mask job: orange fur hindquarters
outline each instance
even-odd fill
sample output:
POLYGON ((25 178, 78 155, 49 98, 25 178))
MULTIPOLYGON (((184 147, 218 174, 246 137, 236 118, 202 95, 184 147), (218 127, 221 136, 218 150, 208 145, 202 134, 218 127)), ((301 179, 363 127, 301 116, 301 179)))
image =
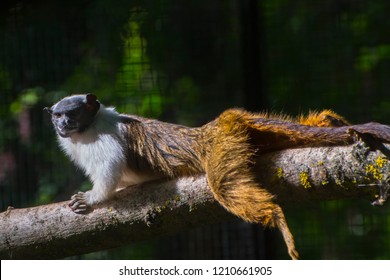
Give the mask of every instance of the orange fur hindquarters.
POLYGON ((216 124, 210 132, 209 139, 212 149, 207 152, 207 156, 204 160, 207 179, 211 189, 217 201, 228 210, 246 221, 254 223, 260 223, 265 226, 278 227, 282 233, 290 255, 292 259, 297 259, 298 255, 295 246, 293 237, 288 227, 282 209, 272 201, 274 196, 256 182, 253 170, 255 151, 250 142, 250 135, 248 131, 248 127, 245 122, 253 116, 244 112, 231 110, 223 114, 216 120, 216 124))
POLYGON ((273 195, 256 181, 253 168, 256 155, 270 151, 308 145, 310 146, 343 143, 348 142, 348 134, 338 133, 315 127, 339 127, 349 124, 346 120, 330 110, 326 110, 319 113, 311 113, 306 117, 301 117, 295 122, 288 117, 267 115, 257 115, 236 109, 232 109, 225 112, 211 124, 205 126, 207 149, 205 158, 202 160, 209 185, 217 201, 229 211, 246 221, 254 223, 259 223, 265 226, 276 227, 280 230, 292 259, 298 259, 299 255, 295 248, 294 238, 288 227, 282 208, 273 201, 273 195))

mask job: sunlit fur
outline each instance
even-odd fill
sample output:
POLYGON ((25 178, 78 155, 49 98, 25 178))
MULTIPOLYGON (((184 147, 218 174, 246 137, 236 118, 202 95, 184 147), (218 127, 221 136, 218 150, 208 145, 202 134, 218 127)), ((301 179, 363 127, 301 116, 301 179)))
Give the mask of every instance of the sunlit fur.
POLYGON ((337 127, 349 125, 351 124, 342 117, 331 110, 327 109, 320 112, 314 111, 308 112, 310 113, 306 116, 302 115, 298 118, 298 122, 304 125, 322 127, 337 127))

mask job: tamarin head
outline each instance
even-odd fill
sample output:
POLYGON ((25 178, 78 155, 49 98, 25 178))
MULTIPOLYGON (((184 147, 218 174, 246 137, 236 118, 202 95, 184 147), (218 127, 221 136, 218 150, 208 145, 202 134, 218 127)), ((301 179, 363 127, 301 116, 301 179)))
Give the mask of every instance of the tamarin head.
POLYGON ((46 107, 45 110, 49 112, 51 115, 52 122, 59 136, 65 138, 70 136, 75 133, 80 133, 86 130, 93 122, 95 116, 99 110, 100 104, 95 95, 91 94, 86 94, 82 95, 74 95, 66 97, 55 104, 50 108, 46 107))

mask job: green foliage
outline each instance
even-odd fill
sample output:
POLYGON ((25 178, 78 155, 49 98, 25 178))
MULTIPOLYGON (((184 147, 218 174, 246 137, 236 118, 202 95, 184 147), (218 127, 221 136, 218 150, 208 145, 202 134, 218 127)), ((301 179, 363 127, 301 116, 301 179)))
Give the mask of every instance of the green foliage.
POLYGON ((390 45, 380 45, 373 47, 369 48, 365 47, 361 48, 357 61, 357 65, 356 66, 358 70, 364 73, 373 71, 377 65, 385 60, 389 60, 390 58, 390 45))
POLYGON ((39 205, 51 203, 55 198, 55 197, 58 193, 58 187, 55 182, 51 180, 47 180, 47 178, 42 178, 39 183, 39 186, 34 204, 39 205))
POLYGON ((0 82, 1 88, 3 91, 7 91, 11 90, 12 86, 12 81, 11 76, 5 65, 4 65, 0 63, 0 82))
MULTIPOLYGON (((134 14, 137 16, 132 16, 129 21, 122 37, 123 43, 125 47, 123 54, 122 63, 117 75, 115 87, 116 92, 126 94, 126 103, 131 105, 126 108, 134 112, 138 112, 143 115, 154 117, 159 117, 162 111, 162 94, 156 82, 157 74, 151 67, 149 59, 146 54, 147 45, 147 41, 141 37, 139 30, 138 14, 134 14)), ((119 106, 119 109, 124 109, 123 107, 119 106)))
POLYGON ((13 116, 17 116, 22 112, 24 108, 29 107, 31 107, 37 104, 40 99, 41 101, 44 91, 42 88, 38 87, 35 88, 29 88, 22 91, 19 96, 18 99, 11 103, 10 108, 10 112, 13 116))

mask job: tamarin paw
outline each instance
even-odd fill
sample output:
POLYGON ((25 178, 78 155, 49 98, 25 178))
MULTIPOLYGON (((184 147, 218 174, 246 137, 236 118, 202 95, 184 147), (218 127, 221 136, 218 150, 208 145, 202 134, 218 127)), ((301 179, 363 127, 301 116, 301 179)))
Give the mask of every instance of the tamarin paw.
POLYGON ((299 259, 299 255, 297 251, 294 249, 290 250, 288 250, 288 252, 292 260, 297 260, 299 259))
POLYGON ((86 201, 87 201, 86 197, 86 193, 82 192, 78 192, 78 193, 73 195, 69 204, 68 204, 72 211, 78 214, 84 213, 87 211, 88 207, 86 201))

